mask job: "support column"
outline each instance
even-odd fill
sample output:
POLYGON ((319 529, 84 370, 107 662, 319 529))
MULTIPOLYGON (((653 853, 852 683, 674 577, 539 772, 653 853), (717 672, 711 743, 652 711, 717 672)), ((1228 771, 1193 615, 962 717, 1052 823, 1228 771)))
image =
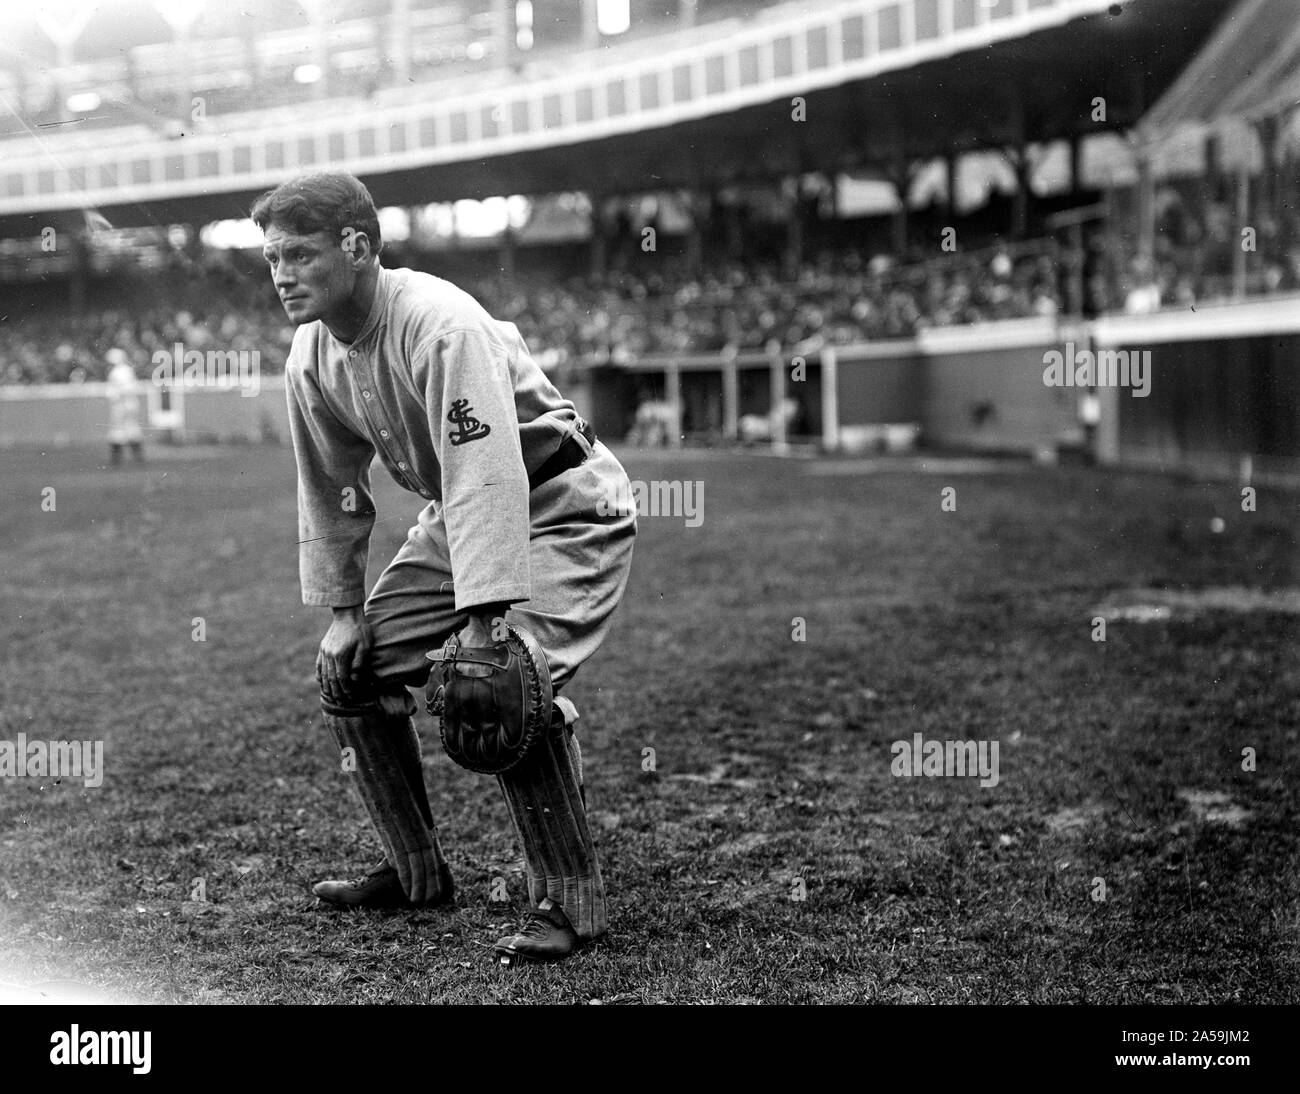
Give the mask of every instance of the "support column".
POLYGON ((1094 440, 1094 455, 1098 464, 1108 466, 1118 464, 1121 455, 1120 440, 1120 423, 1119 419, 1123 404, 1120 398, 1121 388, 1108 385, 1097 388, 1095 392, 1098 403, 1098 417, 1097 428, 1094 440))
POLYGON ((732 191, 732 200, 725 204, 723 216, 727 256, 732 259, 738 260, 744 257, 744 235, 741 225, 741 210, 738 192, 732 191))
POLYGON ((897 139, 892 160, 887 168, 887 178, 894 188, 899 204, 892 217, 892 244, 898 261, 903 263, 909 237, 909 213, 908 202, 911 186, 915 178, 917 168, 908 161, 901 132, 897 139))
POLYGON ((392 61, 392 82, 400 86, 409 82, 411 71, 411 39, 410 0, 391 0, 391 20, 388 51, 392 61))
POLYGON ((686 191, 686 203, 690 213, 691 221, 687 239, 686 256, 687 268, 693 277, 698 275, 703 267, 704 242, 702 224, 708 220, 710 203, 707 195, 696 190, 686 191))
POLYGON ((671 409, 671 425, 668 446, 675 449, 682 447, 682 404, 680 367, 674 359, 667 366, 665 372, 665 383, 666 401, 671 409))
POLYGON ((773 452, 785 455, 789 450, 783 404, 786 396, 785 362, 781 353, 780 345, 774 340, 768 343, 771 384, 771 408, 770 417, 773 452))
POLYGON ((606 214, 607 196, 588 194, 591 206, 590 221, 591 235, 589 243, 589 271, 592 278, 603 279, 609 267, 609 245, 610 227, 606 214))
POLYGON ((312 31, 313 45, 313 61, 320 67, 321 76, 312 86, 312 97, 319 100, 327 97, 330 84, 328 38, 328 25, 326 19, 325 7, 327 0, 302 0, 303 7, 307 10, 312 31))
POLYGON ((516 237, 513 228, 508 225, 503 232, 499 252, 499 264, 502 275, 509 281, 513 281, 515 275, 516 237))
POLYGON ((1069 138, 1070 192, 1072 196, 1077 197, 1082 189, 1082 138, 1078 133, 1069 138))
POLYGON ((1254 129, 1261 146, 1261 174, 1255 197, 1254 223, 1258 226, 1266 219, 1275 224, 1279 215, 1278 198, 1278 166, 1276 149, 1279 125, 1276 115, 1260 119, 1254 123, 1254 129))
MULTIPOLYGON (((1248 161, 1243 157, 1238 166, 1236 184, 1236 207, 1235 228, 1233 244, 1233 298, 1239 300, 1246 296, 1249 261, 1249 254, 1242 245, 1241 229, 1251 224, 1250 207, 1250 194, 1251 184, 1248 161)), ((1256 231, 1258 247, 1258 225, 1255 225, 1256 231)))
POLYGON ((410 234, 407 246, 411 247, 417 254, 422 254, 426 248, 428 243, 423 212, 424 206, 410 205, 405 207, 410 230, 410 234))
POLYGON ((722 352, 722 386, 723 432, 725 440, 732 441, 738 438, 739 402, 737 350, 734 346, 728 346, 722 352))
POLYGON ((601 39, 597 15, 597 0, 582 0, 582 45, 584 49, 594 49, 598 47, 601 39))
POLYGON ((1137 147, 1135 154, 1138 179, 1138 255, 1145 259, 1151 259, 1154 254, 1155 214, 1154 210, 1155 200, 1154 177, 1152 167, 1150 150, 1144 143, 1137 147))
POLYGON ((1012 198, 1012 216, 1009 228, 1012 239, 1023 240, 1028 232, 1029 176, 1031 167, 1025 115, 1025 92, 1021 87, 1013 85, 1011 91, 1013 97, 1007 105, 1011 142, 1002 151, 1015 176, 1015 188, 1012 198))
POLYGON ((957 217, 958 211, 959 161, 959 153, 949 153, 944 156, 945 170, 945 211, 950 224, 957 217))
POLYGON ((244 64, 253 81, 252 86, 259 87, 264 77, 263 67, 258 47, 258 40, 259 36, 255 19, 247 18, 240 21, 240 31, 243 47, 244 64))
POLYGON ((1212 132, 1206 134, 1203 144, 1204 170, 1199 177, 1199 197, 1201 205, 1200 211, 1203 216, 1212 202, 1216 202, 1219 194, 1222 169, 1221 143, 1218 135, 1212 132))
POLYGON ((69 308, 73 314, 79 314, 84 310, 91 268, 91 256, 90 229, 74 229, 68 232, 72 261, 72 275, 69 281, 69 308))
POLYGON ((900 186, 895 182, 895 190, 899 205, 891 217, 891 234, 892 246, 898 261, 904 263, 909 235, 909 223, 907 201, 907 185, 900 186))
POLYGON ((783 206, 786 218, 786 238, 783 262, 787 276, 794 277, 803 261, 803 248, 804 236, 802 218, 803 211, 800 199, 800 179, 796 175, 792 180, 788 178, 782 182, 783 196, 783 206))
POLYGON ((821 375, 822 443, 826 452, 837 452, 840 446, 838 412, 838 362, 835 347, 827 345, 820 353, 821 375))
POLYGON ((194 47, 191 33, 192 21, 182 24, 175 24, 175 54, 177 63, 174 74, 174 89, 176 117, 188 123, 191 110, 191 95, 192 87, 187 59, 193 54, 194 47))
POLYGON ((517 45, 516 41, 515 0, 492 0, 492 35, 498 64, 503 67, 511 67, 515 60, 517 45))
POLYGON ((1085 310, 1085 246, 1083 225, 1081 221, 1077 221, 1069 227, 1069 245, 1071 250, 1068 262, 1069 278, 1067 288, 1067 313, 1073 317, 1081 317, 1085 310))
POLYGON ((1028 147, 1023 144, 1006 149, 1003 153, 1015 176, 1015 188, 1012 199, 1012 215, 1009 230, 1013 240, 1023 240, 1028 233, 1030 178, 1031 165, 1028 147))
MULTIPOLYGON (((1282 209, 1300 204, 1300 170, 1295 169, 1300 165, 1300 157, 1289 144, 1284 150, 1273 184, 1273 204, 1281 232, 1280 241, 1284 247, 1293 247, 1298 242, 1295 232, 1289 220, 1282 219, 1280 215, 1282 209)), ((1280 110, 1276 120, 1280 132, 1290 132, 1293 120, 1300 111, 1300 105, 1293 105, 1280 110)))

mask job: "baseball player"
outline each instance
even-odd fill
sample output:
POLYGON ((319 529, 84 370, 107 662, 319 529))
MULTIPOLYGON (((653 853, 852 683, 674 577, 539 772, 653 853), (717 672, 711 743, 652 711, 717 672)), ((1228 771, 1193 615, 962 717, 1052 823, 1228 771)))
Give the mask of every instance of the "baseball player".
MULTIPOLYGON (((250 214, 265 234, 264 255, 286 314, 297 326, 286 368, 287 399, 297 468, 302 602, 331 608, 334 616, 315 658, 324 721, 355 766, 356 785, 386 855, 361 881, 322 880, 313 890, 326 903, 350 907, 435 905, 452 899, 453 885, 424 783, 410 687, 422 687, 430 677, 430 654, 452 636, 465 647, 491 647, 504 622, 526 627, 543 651, 557 693, 602 642, 628 579, 636 516, 607 501, 629 487, 623 468, 533 360, 513 325, 493 320, 468 294, 432 275, 379 266, 383 238, 367 187, 346 172, 322 172, 298 177, 259 197, 250 214), (375 520, 369 473, 376 459, 399 485, 427 501, 405 541, 366 597, 364 587, 369 536, 375 520)), ((497 776, 525 858, 531 908, 518 932, 496 943, 503 961, 561 959, 606 931, 606 896, 585 812, 575 706, 564 696, 548 706, 548 737, 527 761, 497 776)))
POLYGON ((143 462, 143 432, 140 421, 139 382, 124 350, 114 347, 107 351, 105 358, 111 367, 106 378, 110 417, 109 439, 111 463, 116 466, 122 462, 123 448, 129 446, 136 462, 143 462))

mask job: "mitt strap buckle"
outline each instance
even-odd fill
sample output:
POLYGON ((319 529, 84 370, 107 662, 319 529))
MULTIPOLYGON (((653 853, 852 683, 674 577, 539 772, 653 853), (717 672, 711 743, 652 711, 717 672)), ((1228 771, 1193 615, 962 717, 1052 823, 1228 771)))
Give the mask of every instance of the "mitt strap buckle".
POLYGON ((503 670, 509 665, 510 651, 504 647, 462 647, 457 638, 452 636, 442 650, 428 652, 425 657, 435 663, 450 663, 460 675, 471 677, 484 677, 490 675, 493 670, 503 670))

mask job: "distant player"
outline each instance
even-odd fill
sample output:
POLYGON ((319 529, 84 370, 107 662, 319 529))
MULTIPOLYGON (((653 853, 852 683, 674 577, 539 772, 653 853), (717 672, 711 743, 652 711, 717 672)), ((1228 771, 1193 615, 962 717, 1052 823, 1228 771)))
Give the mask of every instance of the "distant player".
POLYGON ((119 348, 111 348, 104 357, 111 366, 107 376, 107 387, 110 417, 109 438, 111 464, 121 465, 124 448, 129 447, 136 462, 143 462, 143 433, 141 421, 139 383, 126 353, 119 348))
MULTIPOLYGON (((368 189, 348 173, 328 172, 297 177, 258 199, 250 213, 265 235, 264 255, 287 316, 298 326, 286 367, 286 386, 298 477, 300 576, 304 604, 331 607, 334 617, 315 660, 325 722, 356 763, 356 783, 387 857, 361 881, 322 881, 313 889, 323 901, 347 907, 434 905, 451 899, 454 884, 439 844, 423 777, 409 686, 424 687, 432 667, 426 657, 455 632, 465 647, 489 647, 501 619, 518 622, 539 640, 558 691, 601 644, 628 579, 636 516, 606 502, 630 488, 623 468, 534 362, 513 324, 494 321, 474 299, 444 280, 408 270, 380 268, 382 238, 368 189), (369 466, 376 457, 399 485, 428 501, 406 540, 366 598, 363 585, 374 513, 369 466)), ((606 896, 586 816, 572 703, 557 699, 546 745, 497 778, 524 853, 532 908, 518 932, 497 941, 504 960, 562 958, 606 931, 606 896)))

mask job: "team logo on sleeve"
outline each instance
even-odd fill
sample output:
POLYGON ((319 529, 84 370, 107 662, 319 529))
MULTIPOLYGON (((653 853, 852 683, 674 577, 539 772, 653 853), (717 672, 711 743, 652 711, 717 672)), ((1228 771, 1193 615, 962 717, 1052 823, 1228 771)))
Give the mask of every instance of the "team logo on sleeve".
POLYGON ((453 401, 451 409, 446 417, 456 427, 456 431, 449 434, 449 439, 452 445, 458 445, 487 436, 490 432, 490 426, 474 417, 468 399, 458 399, 453 401))

